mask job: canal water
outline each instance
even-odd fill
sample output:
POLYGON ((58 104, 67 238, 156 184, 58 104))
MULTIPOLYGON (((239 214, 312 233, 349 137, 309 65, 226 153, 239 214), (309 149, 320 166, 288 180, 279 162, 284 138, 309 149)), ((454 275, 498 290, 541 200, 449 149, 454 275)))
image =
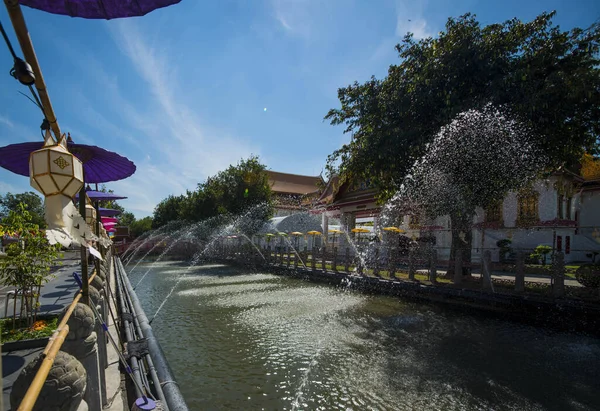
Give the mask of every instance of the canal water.
MULTIPOLYGON (((191 268, 175 262, 159 262, 136 289, 148 317, 152 317, 173 287, 177 286, 152 324, 182 391, 191 410, 546 410, 600 410, 600 339, 585 335, 550 330, 434 305, 402 301, 395 298, 363 295, 356 292, 263 273, 256 273, 220 265, 208 265, 191 268)), ((142 263, 129 275, 134 286, 150 266, 142 263)))

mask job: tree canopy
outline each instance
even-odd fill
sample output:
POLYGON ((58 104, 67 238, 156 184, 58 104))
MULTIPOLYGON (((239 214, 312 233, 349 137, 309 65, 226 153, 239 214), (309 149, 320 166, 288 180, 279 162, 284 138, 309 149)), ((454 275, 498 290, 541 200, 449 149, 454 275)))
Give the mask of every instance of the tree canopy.
POLYGON ((167 197, 156 206, 153 217, 153 228, 161 227, 170 221, 178 220, 199 221, 222 215, 239 215, 260 204, 266 204, 257 215, 257 219, 264 220, 272 215, 271 196, 271 191, 265 166, 259 162, 258 157, 253 156, 248 159, 242 160, 236 165, 231 165, 225 170, 209 178, 204 183, 199 183, 195 191, 189 191, 184 195, 167 197))
POLYGON ((600 24, 596 23, 587 29, 576 28, 564 31, 552 22, 555 13, 544 13, 528 23, 517 19, 482 27, 473 15, 469 14, 448 20, 444 31, 436 38, 428 38, 417 41, 409 33, 396 48, 400 58, 400 64, 390 66, 387 77, 381 80, 373 78, 363 84, 355 83, 337 91, 341 107, 330 110, 326 117, 334 125, 345 124, 345 132, 352 134, 352 140, 329 156, 328 169, 347 179, 369 179, 383 198, 389 197, 398 189, 411 166, 425 153, 427 146, 442 127, 450 123, 459 113, 484 107, 488 103, 506 107, 522 122, 530 128, 536 144, 553 167, 579 160, 584 151, 597 152, 600 132, 600 74, 598 57, 600 34, 600 24))
POLYGON ((32 223, 41 228, 45 228, 46 224, 44 216, 44 209, 43 200, 39 195, 34 192, 29 192, 14 194, 7 192, 4 196, 0 196, 0 221, 3 221, 7 219, 11 212, 20 212, 20 204, 23 204, 26 208, 32 223))

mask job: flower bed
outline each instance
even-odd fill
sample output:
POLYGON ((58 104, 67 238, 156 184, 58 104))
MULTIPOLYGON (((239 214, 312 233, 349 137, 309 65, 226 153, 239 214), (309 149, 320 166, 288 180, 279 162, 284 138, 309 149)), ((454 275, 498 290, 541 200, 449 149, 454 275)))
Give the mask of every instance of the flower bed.
POLYGON ((0 320, 1 338, 2 343, 25 340, 45 338, 51 336, 58 326, 58 317, 51 318, 41 319, 34 322, 33 326, 29 327, 25 324, 24 320, 17 320, 15 328, 12 328, 12 318, 7 318, 0 320))

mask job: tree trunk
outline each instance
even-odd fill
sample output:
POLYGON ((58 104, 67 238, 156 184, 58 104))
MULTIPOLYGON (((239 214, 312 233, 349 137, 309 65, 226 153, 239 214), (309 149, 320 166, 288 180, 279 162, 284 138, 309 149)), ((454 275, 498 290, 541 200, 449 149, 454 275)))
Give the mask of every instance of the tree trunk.
POLYGON ((447 274, 447 278, 453 278, 455 269, 455 264, 454 262, 457 248, 462 250, 462 272, 463 276, 470 276, 471 272, 472 237, 472 229, 471 225, 472 219, 472 213, 458 215, 459 214, 450 214, 451 226, 451 237, 452 237, 449 261, 447 274))

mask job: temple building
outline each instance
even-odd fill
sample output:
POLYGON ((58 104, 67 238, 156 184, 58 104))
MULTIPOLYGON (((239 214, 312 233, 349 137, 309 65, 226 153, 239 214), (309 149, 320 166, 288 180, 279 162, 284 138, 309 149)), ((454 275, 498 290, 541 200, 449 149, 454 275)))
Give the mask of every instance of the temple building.
MULTIPOLYGON (((500 240, 510 240, 512 250, 532 251, 539 245, 550 245, 554 251, 564 252, 566 262, 590 262, 595 255, 600 255, 600 162, 587 155, 582 162, 579 171, 563 169, 535 182, 529 188, 510 193, 501 201, 485 210, 478 207, 473 220, 472 233, 472 262, 481 261, 484 250, 492 250, 492 261, 498 261, 515 258, 508 253, 502 255, 497 244, 500 240)), ((323 189, 312 212, 322 214, 322 224, 324 231, 328 231, 329 222, 332 218, 339 219, 341 228, 348 232, 357 225, 357 219, 369 218, 376 232, 382 207, 376 200, 377 191, 366 182, 339 184, 338 177, 333 177, 323 189)), ((427 219, 418 210, 405 207, 405 213, 393 224, 404 231, 403 235, 413 240, 433 243, 441 260, 449 260, 452 234, 449 216, 427 219)))
POLYGON ((307 211, 311 209, 313 205, 319 197, 320 191, 325 184, 321 176, 309 176, 278 172, 268 170, 269 182, 274 196, 275 212, 274 217, 281 217, 288 216, 303 211, 307 211))

